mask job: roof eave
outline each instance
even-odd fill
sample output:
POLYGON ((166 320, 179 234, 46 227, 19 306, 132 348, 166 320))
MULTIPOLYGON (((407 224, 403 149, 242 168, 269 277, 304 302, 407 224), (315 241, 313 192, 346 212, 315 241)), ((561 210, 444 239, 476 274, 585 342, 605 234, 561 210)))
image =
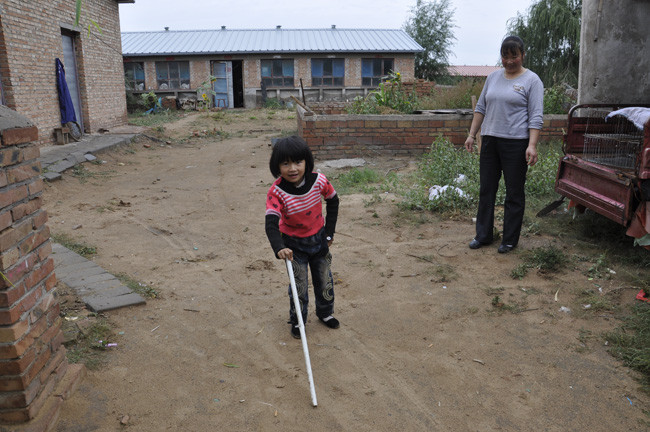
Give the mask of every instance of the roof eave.
POLYGON ((328 50, 316 51, 312 50, 304 51, 295 50, 287 51, 266 51, 261 50, 257 51, 227 51, 219 52, 215 51, 203 52, 189 52, 185 51, 181 52, 160 52, 138 53, 122 53, 124 57, 160 56, 183 56, 206 55, 232 55, 277 54, 336 54, 359 53, 373 53, 396 54, 414 54, 421 51, 416 51, 410 50, 406 51, 392 50, 357 50, 335 51, 328 50))

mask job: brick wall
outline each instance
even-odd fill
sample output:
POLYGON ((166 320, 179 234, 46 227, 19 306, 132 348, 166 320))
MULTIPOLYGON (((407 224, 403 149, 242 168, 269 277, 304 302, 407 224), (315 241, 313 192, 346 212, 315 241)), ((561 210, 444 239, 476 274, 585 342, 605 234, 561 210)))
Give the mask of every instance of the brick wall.
MULTIPOLYGON (((36 124, 39 133, 38 144, 51 144, 55 143, 54 128, 60 127, 60 115, 55 70, 55 58, 63 59, 61 35, 62 28, 73 29, 75 14, 75 0, 50 0, 46 2, 36 2, 20 0, 4 0, 0 5, 0 63, 3 89, 7 106, 28 117, 36 124)), ((85 132, 94 132, 101 128, 109 129, 126 123, 126 107, 121 49, 118 2, 114 0, 85 0, 80 24, 75 37, 81 103, 85 132), (90 23, 91 18, 101 27, 101 33, 90 23), (88 35, 88 25, 92 30, 88 35)))
MULTIPOLYGON (((369 154, 392 155, 415 155, 425 153, 440 134, 448 139, 455 145, 460 146, 464 144, 471 124, 472 116, 457 114, 386 115, 328 115, 318 114, 313 110, 306 110, 298 105, 297 110, 298 133, 308 144, 316 156, 323 159, 331 159, 361 157, 369 154)), ((541 136, 541 141, 561 138, 568 121, 565 115, 544 116, 544 125, 541 136)), ((327 105, 320 107, 327 112, 327 105)))
POLYGON ((41 208, 42 200, 43 182, 40 178, 39 148, 35 143, 37 139, 37 128, 29 121, 7 108, 0 106, 0 270, 2 274, 0 281, 0 423, 13 423, 28 422, 36 417, 55 387, 66 373, 68 366, 62 342, 61 320, 55 294, 56 280, 46 212, 41 208))

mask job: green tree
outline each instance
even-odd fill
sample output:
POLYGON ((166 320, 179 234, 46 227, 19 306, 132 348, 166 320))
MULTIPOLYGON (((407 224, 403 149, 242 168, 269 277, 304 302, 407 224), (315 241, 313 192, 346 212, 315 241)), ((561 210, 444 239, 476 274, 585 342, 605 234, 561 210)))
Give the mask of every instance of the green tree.
POLYGON ((404 31, 423 47, 425 52, 415 54, 415 77, 434 81, 447 75, 448 62, 451 45, 456 38, 453 33, 454 23, 453 18, 454 10, 450 9, 450 0, 437 0, 429 1, 417 0, 416 5, 411 9, 411 13, 403 27, 404 31))
POLYGON ((582 7, 582 0, 538 0, 529 7, 527 15, 517 14, 517 17, 509 19, 507 27, 509 34, 516 34, 522 38, 526 47, 524 66, 531 69, 538 74, 547 88, 565 83, 577 88, 579 63, 579 49, 582 7))

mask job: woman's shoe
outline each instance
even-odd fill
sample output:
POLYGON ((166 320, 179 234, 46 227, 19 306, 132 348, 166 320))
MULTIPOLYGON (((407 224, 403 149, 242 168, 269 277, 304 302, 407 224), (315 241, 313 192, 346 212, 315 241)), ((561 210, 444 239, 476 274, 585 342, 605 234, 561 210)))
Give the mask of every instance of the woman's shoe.
POLYGON ((471 249, 478 249, 482 247, 482 246, 486 246, 490 244, 488 243, 482 243, 475 239, 474 239, 470 242, 469 247, 471 249))
POLYGON ((507 253, 513 250, 516 247, 513 245, 507 245, 501 244, 498 248, 498 253, 502 253, 501 254, 507 253))

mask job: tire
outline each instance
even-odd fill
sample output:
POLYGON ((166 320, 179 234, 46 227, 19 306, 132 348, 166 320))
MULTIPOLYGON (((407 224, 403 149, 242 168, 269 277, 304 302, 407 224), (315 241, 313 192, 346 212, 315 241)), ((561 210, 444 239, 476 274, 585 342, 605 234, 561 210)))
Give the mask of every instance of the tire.
POLYGON ((68 122, 64 125, 69 128, 69 134, 72 139, 77 142, 81 140, 82 134, 81 128, 77 122, 68 122))

